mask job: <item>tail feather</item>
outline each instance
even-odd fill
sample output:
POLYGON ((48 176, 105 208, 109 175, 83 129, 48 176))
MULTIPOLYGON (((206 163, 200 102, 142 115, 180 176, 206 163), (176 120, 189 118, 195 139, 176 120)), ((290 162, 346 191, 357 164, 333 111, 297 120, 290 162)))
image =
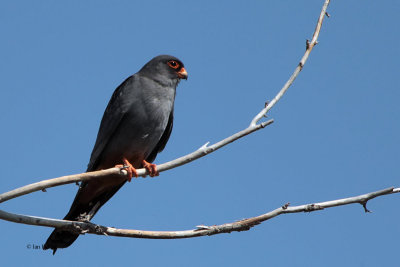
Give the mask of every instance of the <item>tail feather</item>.
MULTIPOLYGON (((83 182, 80 187, 68 213, 64 218, 64 220, 79 221, 90 221, 101 207, 122 187, 125 182, 111 188, 93 199, 88 203, 84 204, 80 202, 80 196, 82 192, 82 188, 86 186, 87 183, 83 182)), ((66 248, 70 246, 79 236, 79 234, 66 230, 56 228, 50 235, 43 247, 44 250, 51 249, 53 250, 53 256, 58 248, 66 248)))
POLYGON ((79 234, 76 234, 69 231, 66 231, 55 229, 51 234, 46 242, 43 247, 44 250, 51 249, 53 250, 53 255, 55 254, 58 248, 65 248, 71 245, 79 236, 79 234))

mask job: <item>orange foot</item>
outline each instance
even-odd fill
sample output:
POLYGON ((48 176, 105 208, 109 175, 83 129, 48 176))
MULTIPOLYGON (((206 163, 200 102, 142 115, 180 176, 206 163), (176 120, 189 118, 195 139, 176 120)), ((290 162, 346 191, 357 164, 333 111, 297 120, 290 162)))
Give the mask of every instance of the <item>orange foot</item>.
POLYGON ((142 162, 143 167, 148 171, 150 176, 152 177, 160 175, 159 174, 159 173, 157 169, 157 165, 155 164, 150 163, 144 160, 142 162))
POLYGON ((117 165, 114 167, 126 169, 128 173, 128 182, 131 182, 132 177, 135 176, 137 179, 138 175, 136 170, 129 161, 125 158, 123 158, 124 165, 117 165))

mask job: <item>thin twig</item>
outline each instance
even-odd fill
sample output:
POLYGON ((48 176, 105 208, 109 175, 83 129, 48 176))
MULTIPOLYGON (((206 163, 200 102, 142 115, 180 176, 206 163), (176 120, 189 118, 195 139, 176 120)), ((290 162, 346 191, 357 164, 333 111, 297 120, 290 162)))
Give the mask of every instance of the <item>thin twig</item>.
POLYGON ((262 119, 266 114, 282 97, 287 90, 292 84, 297 77, 304 66, 311 52, 314 47, 318 42, 317 40, 319 36, 322 25, 326 12, 328 6, 331 0, 326 0, 323 6, 314 32, 312 37, 311 42, 307 40, 306 45, 306 49, 305 53, 289 79, 282 88, 272 101, 254 117, 250 124, 251 125, 256 125, 260 119, 262 119))
POLYGON ((225 233, 245 231, 259 224, 282 214, 290 213, 311 212, 328 208, 356 203, 364 205, 370 200, 376 197, 400 192, 400 188, 394 188, 389 188, 357 196, 317 203, 308 204, 290 207, 289 203, 269 212, 258 216, 226 224, 209 226, 203 225, 199 225, 196 229, 180 231, 147 231, 128 229, 120 229, 98 225, 92 223, 60 220, 8 213, 0 210, 0 217, 5 220, 13 222, 26 224, 61 228, 82 234, 88 233, 100 235, 139 238, 158 239, 175 239, 188 238, 225 233))

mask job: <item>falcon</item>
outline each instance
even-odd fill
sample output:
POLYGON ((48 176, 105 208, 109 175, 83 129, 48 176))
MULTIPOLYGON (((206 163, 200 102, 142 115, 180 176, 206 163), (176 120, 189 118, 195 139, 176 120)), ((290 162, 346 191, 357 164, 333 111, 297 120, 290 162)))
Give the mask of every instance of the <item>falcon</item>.
MULTIPOLYGON (((188 75, 183 64, 178 58, 168 55, 161 55, 152 59, 147 63, 135 74, 129 77, 120 85, 115 90, 104 113, 88 166, 87 172, 95 171, 110 168, 116 166, 127 170, 129 179, 118 176, 82 182, 68 213, 63 220, 81 221, 89 222, 100 208, 128 181, 134 176, 137 177, 136 168, 146 168, 151 176, 158 176, 157 166, 153 163, 158 153, 164 149, 172 131, 173 121, 174 102, 176 93, 176 88, 181 79, 187 79, 188 75)), ((79 234, 56 228, 51 234, 42 249, 52 249, 54 254, 58 248, 65 248, 69 246, 78 238, 79 234)))

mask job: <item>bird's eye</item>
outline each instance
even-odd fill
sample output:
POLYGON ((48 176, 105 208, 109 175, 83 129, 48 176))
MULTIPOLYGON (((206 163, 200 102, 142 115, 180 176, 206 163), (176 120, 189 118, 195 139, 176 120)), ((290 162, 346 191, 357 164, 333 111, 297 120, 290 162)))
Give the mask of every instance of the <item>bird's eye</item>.
POLYGON ((168 67, 169 66, 174 69, 178 69, 180 65, 179 63, 173 60, 169 60, 171 61, 168 61, 167 65, 168 63, 168 67))

